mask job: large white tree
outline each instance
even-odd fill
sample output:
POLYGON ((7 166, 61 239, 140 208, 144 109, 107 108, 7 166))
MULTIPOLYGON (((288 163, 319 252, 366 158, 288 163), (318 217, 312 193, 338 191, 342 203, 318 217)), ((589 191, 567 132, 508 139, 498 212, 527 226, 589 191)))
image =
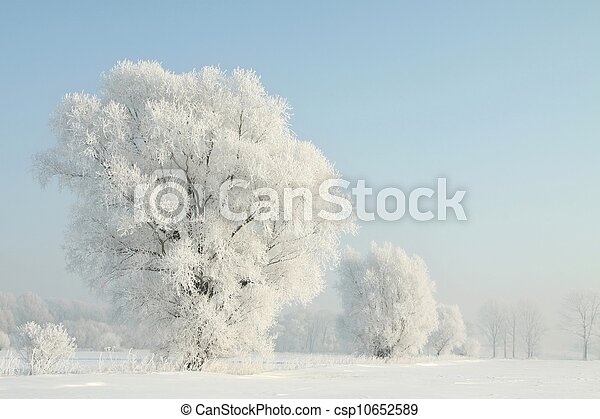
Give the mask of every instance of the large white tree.
POLYGON ((450 353, 454 349, 461 346, 465 341, 467 337, 466 332, 466 327, 462 315, 458 306, 454 305, 438 304, 437 308, 438 318, 438 326, 431 335, 429 341, 429 345, 438 356, 442 354, 450 353))
POLYGON ((583 359, 587 360, 589 355, 589 351, 593 334, 596 333, 596 329, 600 327, 600 294, 593 291, 577 291, 571 293, 565 298, 563 310, 563 321, 565 328, 575 334, 581 339, 583 359))
POLYGON ((344 309, 342 317, 344 327, 356 340, 361 350, 375 356, 385 358, 417 353, 425 344, 429 335, 437 325, 436 305, 433 295, 435 287, 429 276, 427 267, 420 257, 407 255, 405 251, 388 243, 380 245, 372 243, 369 254, 365 257, 349 248, 343 257, 338 285, 344 309))
MULTIPOLYGON (((120 308, 148 327, 161 347, 183 355, 185 368, 200 369, 207 358, 244 351, 272 349, 272 340, 268 331, 281 307, 289 302, 309 302, 323 287, 323 269, 337 263, 339 234, 354 228, 351 222, 329 222, 304 215, 304 196, 285 214, 268 210, 278 197, 259 192, 266 187, 273 188, 281 198, 284 188, 304 188, 316 196, 323 180, 339 177, 331 164, 312 143, 298 140, 289 126, 288 104, 281 98, 268 95, 255 72, 238 69, 229 74, 210 66, 194 73, 174 74, 163 69, 157 62, 121 62, 103 76, 100 95, 68 94, 61 103, 52 122, 59 142, 50 150, 35 158, 42 183, 54 177, 78 197, 66 246, 70 265, 95 288, 107 293, 120 308), (237 216, 222 216, 224 209, 237 216)), ((313 210, 338 208, 335 203, 313 202, 313 210)))

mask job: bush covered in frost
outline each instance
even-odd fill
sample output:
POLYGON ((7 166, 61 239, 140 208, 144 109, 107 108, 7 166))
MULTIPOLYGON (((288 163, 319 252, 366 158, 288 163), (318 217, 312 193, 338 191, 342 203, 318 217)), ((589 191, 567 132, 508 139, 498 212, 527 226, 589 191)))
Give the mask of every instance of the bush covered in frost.
POLYGON ((479 357, 481 347, 480 343, 476 339, 468 337, 463 344, 459 347, 455 351, 458 355, 475 358, 479 357))
POLYGON ((21 358, 27 366, 31 375, 59 372, 63 369, 65 362, 72 354, 76 346, 74 338, 70 337, 62 324, 56 324, 48 323, 44 325, 40 325, 34 322, 28 322, 18 328, 17 339, 17 347, 21 358))

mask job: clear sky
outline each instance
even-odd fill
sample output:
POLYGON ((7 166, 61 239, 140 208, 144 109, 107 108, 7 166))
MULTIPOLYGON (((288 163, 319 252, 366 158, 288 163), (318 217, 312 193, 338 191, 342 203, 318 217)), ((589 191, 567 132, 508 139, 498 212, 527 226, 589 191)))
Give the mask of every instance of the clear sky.
MULTIPOLYGON (((315 142, 348 179, 364 178, 373 185, 409 187, 433 185, 437 176, 447 176, 451 188, 466 189, 467 222, 421 223, 407 221, 365 224, 357 237, 344 241, 365 250, 371 240, 390 241, 424 257, 437 284, 439 301, 459 304, 471 319, 482 299, 496 295, 507 299, 534 298, 551 311, 566 291, 576 288, 600 288, 600 195, 600 1, 406 2, 220 2, 216 1, 172 2, 26 2, 5 2, 0 13, 0 103, 1 175, 0 290, 18 293, 29 290, 48 297, 93 298, 75 277, 67 272, 61 245, 69 211, 70 197, 53 186, 42 192, 30 174, 30 155, 53 144, 47 118, 64 93, 78 91, 95 92, 99 75, 121 59, 153 59, 176 73, 215 64, 224 69, 247 66, 257 71, 270 92, 286 97, 293 107, 292 126, 301 138, 315 142)), ((333 293, 329 292, 319 301, 333 303, 333 293)))

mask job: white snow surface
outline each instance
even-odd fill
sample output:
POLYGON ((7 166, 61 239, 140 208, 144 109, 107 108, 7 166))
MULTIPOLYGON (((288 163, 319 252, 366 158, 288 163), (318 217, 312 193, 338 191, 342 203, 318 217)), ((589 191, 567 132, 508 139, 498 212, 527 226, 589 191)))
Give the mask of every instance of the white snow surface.
MULTIPOLYGON (((339 356, 320 357, 313 355, 285 354, 276 356, 267 364, 262 364, 263 371, 246 375, 212 372, 92 373, 28 376, 0 376, 0 398, 223 398, 227 399, 244 398, 434 398, 600 398, 600 361, 548 360, 476 360, 456 359, 436 360, 428 359, 402 363, 384 363, 339 356)), ((89 366, 96 362, 93 352, 87 355, 79 353, 76 362, 89 366)))

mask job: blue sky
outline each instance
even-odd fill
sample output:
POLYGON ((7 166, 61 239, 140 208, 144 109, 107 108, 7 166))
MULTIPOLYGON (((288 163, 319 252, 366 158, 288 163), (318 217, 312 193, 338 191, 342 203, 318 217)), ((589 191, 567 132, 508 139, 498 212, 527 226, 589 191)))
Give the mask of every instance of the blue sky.
MULTIPOLYGON (((238 66, 256 69, 269 91, 287 98, 293 108, 292 126, 301 138, 313 141, 348 179, 364 178, 372 185, 410 187, 433 185, 437 176, 448 176, 450 187, 465 189, 468 222, 420 223, 408 221, 364 224, 359 236, 344 241, 364 250, 371 240, 388 240, 424 257, 438 286, 438 299, 459 304, 472 316, 481 300, 495 294, 509 299, 532 297, 551 307, 571 288, 600 288, 600 198, 597 193, 600 180, 600 3, 592 1, 416 2, 200 2, 53 2, 5 4, 0 19, 0 88, 1 188, 0 289, 17 293, 29 290, 51 297, 93 298, 80 282, 66 271, 61 245, 68 216, 70 197, 51 186, 43 192, 30 175, 30 154, 47 148, 54 142, 46 121, 63 94, 75 91, 95 92, 99 74, 121 59, 153 59, 177 73, 212 64, 228 70, 238 66)), ((334 301, 330 291, 320 301, 334 301)))

